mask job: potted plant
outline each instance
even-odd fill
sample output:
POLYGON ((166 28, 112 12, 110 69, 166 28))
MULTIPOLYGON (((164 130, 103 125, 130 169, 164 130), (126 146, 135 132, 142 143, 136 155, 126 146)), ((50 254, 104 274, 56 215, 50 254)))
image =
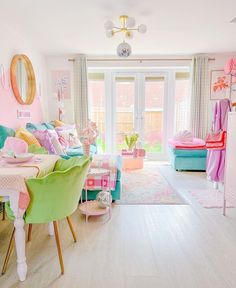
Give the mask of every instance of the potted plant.
POLYGON ((139 136, 139 134, 137 133, 132 133, 128 135, 125 135, 125 142, 127 146, 129 151, 133 151, 134 148, 138 140, 139 136))

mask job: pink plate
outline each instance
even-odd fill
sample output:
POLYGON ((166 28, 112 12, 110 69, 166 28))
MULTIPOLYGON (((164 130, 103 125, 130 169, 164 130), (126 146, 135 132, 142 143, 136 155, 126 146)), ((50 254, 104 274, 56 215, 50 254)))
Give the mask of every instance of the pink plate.
POLYGON ((7 163, 11 164, 15 164, 24 163, 30 161, 34 156, 35 155, 30 153, 26 153, 24 154, 18 154, 15 158, 10 156, 4 155, 2 155, 3 160, 7 163))

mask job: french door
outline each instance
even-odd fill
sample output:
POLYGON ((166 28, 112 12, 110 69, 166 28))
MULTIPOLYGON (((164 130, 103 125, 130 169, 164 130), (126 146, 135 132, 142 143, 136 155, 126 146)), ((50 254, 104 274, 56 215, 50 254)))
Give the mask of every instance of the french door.
POLYGON ((139 141, 141 142, 147 153, 147 157, 154 159, 165 159, 166 153, 166 143, 168 127, 167 115, 170 113, 168 103, 168 95, 167 90, 168 74, 164 72, 156 73, 150 73, 142 72, 134 73, 114 72, 112 75, 112 85, 111 118, 112 149, 114 153, 126 147, 124 140, 125 135, 136 131, 139 135, 139 141))
POLYGON ((136 70, 130 69, 109 68, 103 69, 90 69, 88 74, 89 78, 89 97, 90 119, 96 122, 100 133, 96 143, 100 153, 116 153, 126 147, 124 139, 125 135, 135 131, 139 133, 139 139, 147 152, 147 157, 154 159, 163 160, 167 160, 167 139, 172 137, 175 133, 181 130, 189 129, 189 117, 190 97, 189 86, 190 80, 189 67, 173 67, 175 68, 143 69, 136 70))

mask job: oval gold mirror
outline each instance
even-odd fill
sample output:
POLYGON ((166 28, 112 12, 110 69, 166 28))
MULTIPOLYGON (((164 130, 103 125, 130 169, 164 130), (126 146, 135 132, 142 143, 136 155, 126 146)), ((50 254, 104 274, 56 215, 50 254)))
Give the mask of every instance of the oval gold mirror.
POLYGON ((11 83, 13 91, 14 94, 18 102, 23 105, 31 105, 34 100, 36 92, 36 84, 34 71, 31 62, 27 56, 22 54, 20 55, 15 55, 12 60, 10 70, 11 83))

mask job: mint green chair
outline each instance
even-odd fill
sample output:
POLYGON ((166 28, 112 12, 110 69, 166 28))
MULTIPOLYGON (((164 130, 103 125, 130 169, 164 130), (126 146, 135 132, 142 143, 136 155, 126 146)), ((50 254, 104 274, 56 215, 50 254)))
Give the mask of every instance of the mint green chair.
MULTIPOLYGON (((26 180, 26 182, 30 196, 30 203, 25 214, 25 222, 29 224, 28 239, 30 242, 31 238, 32 224, 53 222, 58 254, 61 268, 61 274, 64 274, 64 267, 60 241, 58 227, 58 221, 62 219, 66 218, 75 243, 77 241, 76 236, 71 222, 70 215, 77 209, 79 200, 84 186, 90 163, 90 159, 87 157, 75 157, 68 160, 61 159, 57 161, 53 172, 42 178, 34 178, 26 180)), ((2 274, 5 273, 12 249, 14 237, 12 236, 9 245, 4 264, 2 274)), ((6 205, 6 210, 7 214, 10 219, 14 218, 10 209, 9 210, 9 205, 6 205)), ((12 235, 14 235, 15 230, 14 229, 12 235)))
POLYGON ((0 203, 2 203, 2 221, 6 220, 5 219, 5 202, 2 202, 0 199, 0 203))

